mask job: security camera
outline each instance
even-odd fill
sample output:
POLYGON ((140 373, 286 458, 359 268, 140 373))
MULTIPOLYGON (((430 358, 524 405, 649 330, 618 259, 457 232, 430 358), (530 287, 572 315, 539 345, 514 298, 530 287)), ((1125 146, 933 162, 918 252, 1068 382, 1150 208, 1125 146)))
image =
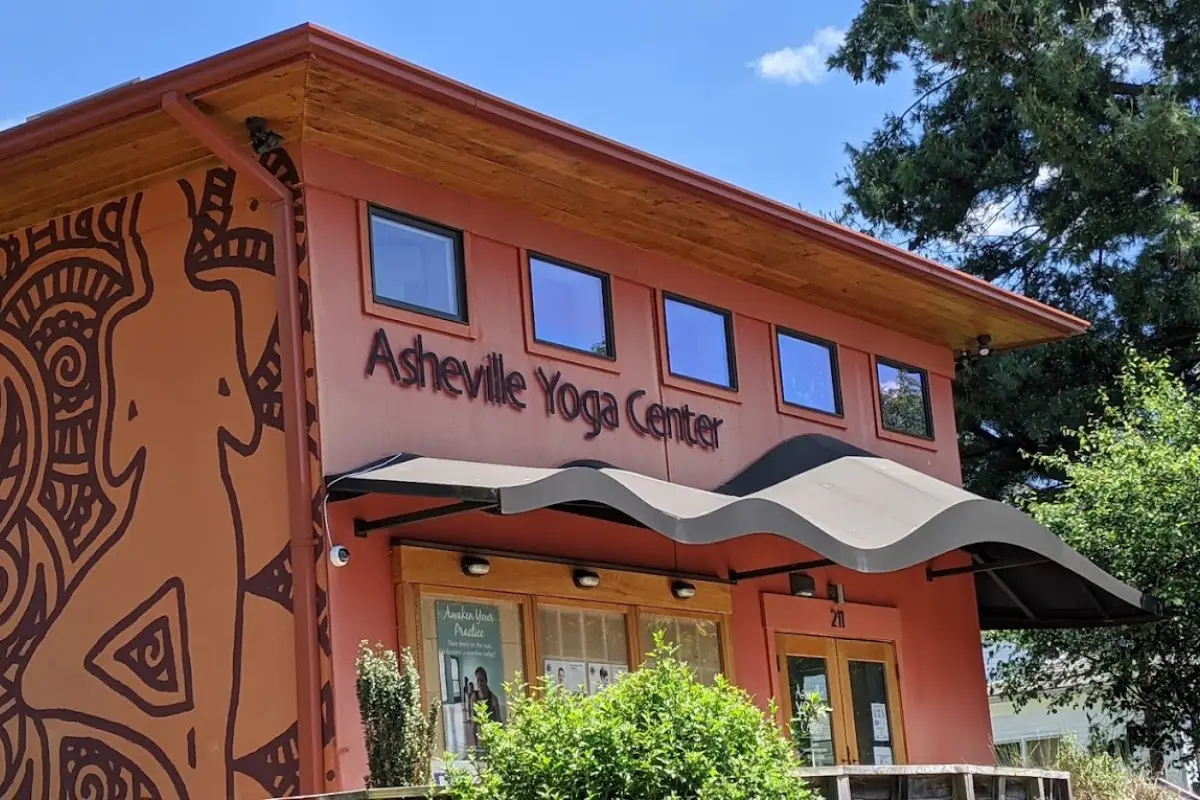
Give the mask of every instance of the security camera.
POLYGON ((349 563, 351 555, 350 549, 345 546, 338 545, 331 547, 329 555, 330 563, 335 567, 344 567, 349 563))

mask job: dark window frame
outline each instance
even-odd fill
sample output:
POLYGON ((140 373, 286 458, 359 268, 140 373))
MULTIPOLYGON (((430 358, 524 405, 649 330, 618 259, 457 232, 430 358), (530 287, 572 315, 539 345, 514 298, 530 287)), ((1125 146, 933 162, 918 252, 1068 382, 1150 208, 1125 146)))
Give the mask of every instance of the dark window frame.
POLYGON ((375 204, 368 204, 368 221, 367 225, 372 298, 375 303, 388 307, 461 324, 469 324, 469 315, 466 278, 465 237, 461 230, 375 204), (451 241, 454 247, 455 287, 460 313, 456 315, 425 306, 406 302, 380 295, 377 286, 376 262, 374 247, 374 220, 376 216, 401 225, 445 237, 451 241))
POLYGON ((733 312, 727 309, 663 290, 661 308, 663 317, 664 353, 667 371, 671 377, 736 393, 739 385, 735 350, 733 312), (724 324, 727 366, 730 378, 729 385, 722 384, 675 372, 671 366, 670 355, 670 341, 669 322, 666 309, 668 300, 718 314, 723 318, 724 324))
POLYGON ((879 410, 879 422, 882 429, 890 433, 926 441, 935 441, 935 431, 931 399, 931 387, 927 370, 913 365, 876 355, 874 359, 874 380, 876 388, 876 403, 879 410), (885 421, 883 406, 882 383, 879 374, 879 365, 887 366, 894 369, 919 373, 921 377, 923 411, 927 425, 928 434, 919 434, 888 427, 885 421))
POLYGON ((844 420, 844 411, 837 343, 829 340, 782 326, 775 325, 775 349, 779 372, 779 394, 782 404, 792 407, 844 420), (829 353, 834 404, 834 412, 790 401, 786 399, 783 357, 783 352, 778 339, 783 336, 821 346, 829 353))
POLYGON ((615 330, 611 284, 611 276, 607 273, 572 262, 531 250, 526 252, 525 267, 529 290, 530 334, 533 341, 538 344, 592 357, 608 361, 616 361, 615 330), (605 335, 606 353, 601 353, 539 338, 537 332, 532 263, 534 259, 554 266, 599 278, 601 282, 605 335))

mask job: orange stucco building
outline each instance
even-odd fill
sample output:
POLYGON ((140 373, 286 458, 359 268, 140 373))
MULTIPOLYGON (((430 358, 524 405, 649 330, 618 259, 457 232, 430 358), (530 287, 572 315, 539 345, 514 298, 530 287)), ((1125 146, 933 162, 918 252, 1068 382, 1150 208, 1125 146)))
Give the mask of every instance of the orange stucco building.
POLYGON ((1155 617, 1156 603, 1107 576, 1017 511, 962 492, 951 390, 957 354, 1043 343, 1083 332, 1087 323, 879 242, 488 96, 309 25, 155 78, 121 87, 0 132, 0 797, 256 798, 361 786, 366 772, 353 669, 360 641, 414 648, 429 698, 443 701, 441 745, 461 754, 473 741, 472 699, 505 712, 501 681, 532 673, 592 692, 639 663, 659 632, 707 679, 724 672, 764 704, 817 690, 834 710, 796 740, 809 763, 991 762, 980 628, 1131 623, 1155 617))

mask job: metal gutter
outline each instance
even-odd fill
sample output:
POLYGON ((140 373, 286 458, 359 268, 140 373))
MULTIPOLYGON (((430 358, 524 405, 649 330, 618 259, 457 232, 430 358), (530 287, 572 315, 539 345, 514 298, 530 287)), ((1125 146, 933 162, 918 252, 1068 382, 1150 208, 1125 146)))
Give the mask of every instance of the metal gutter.
POLYGON ((271 205, 275 215, 275 281, 280 344, 288 508, 294 604, 300 793, 315 793, 324 789, 315 557, 311 509, 312 488, 308 454, 301 315, 293 194, 255 159, 233 144, 187 97, 170 90, 160 97, 161 109, 239 173, 253 180, 275 197, 271 205))

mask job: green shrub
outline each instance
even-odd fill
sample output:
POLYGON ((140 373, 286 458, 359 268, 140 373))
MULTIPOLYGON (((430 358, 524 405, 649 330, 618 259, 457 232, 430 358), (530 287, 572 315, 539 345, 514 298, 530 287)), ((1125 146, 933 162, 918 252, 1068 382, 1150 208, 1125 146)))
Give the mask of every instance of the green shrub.
POLYGON ((356 662, 357 675, 356 690, 364 730, 369 772, 365 778, 368 787, 387 787, 429 785, 438 708, 436 703, 426 714, 422 712, 419 676, 410 651, 406 648, 402 654, 402 665, 398 664, 396 654, 380 645, 373 648, 363 640, 356 662))
POLYGON ((1086 751, 1073 740, 1068 739, 1060 746, 1053 769, 1070 773, 1074 800, 1176 800, 1175 795, 1158 786, 1144 774, 1130 768, 1122 759, 1107 753, 1086 751))
POLYGON ((714 686, 699 685, 689 668, 658 640, 646 667, 622 676, 617 683, 593 696, 570 693, 545 682, 536 692, 510 686, 508 722, 502 725, 487 720, 481 727, 481 756, 474 760, 474 773, 452 772, 449 790, 455 800, 767 800, 810 800, 812 792, 790 773, 799 766, 790 744, 768 714, 755 706, 747 695, 720 677, 714 686))

